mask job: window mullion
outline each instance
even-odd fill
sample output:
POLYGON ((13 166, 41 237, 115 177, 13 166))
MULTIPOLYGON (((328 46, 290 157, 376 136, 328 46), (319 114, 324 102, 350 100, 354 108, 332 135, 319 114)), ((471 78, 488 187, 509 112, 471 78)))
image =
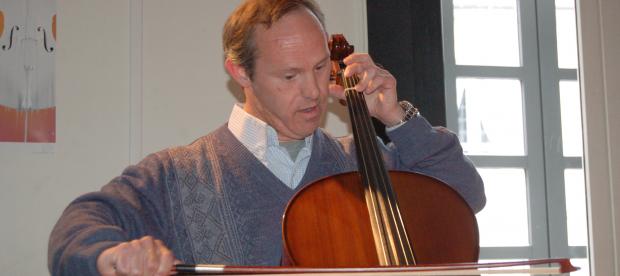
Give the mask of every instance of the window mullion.
POLYGON ((454 70, 456 75, 460 77, 474 77, 497 78, 512 78, 523 79, 526 73, 523 67, 510 67, 488 66, 470 66, 456 65, 454 70))
POLYGON ((441 5, 443 40, 444 75, 444 81, 446 113, 446 127, 453 130, 458 130, 456 98, 456 77, 454 45, 454 27, 453 4, 451 0, 442 0, 441 5))
POLYGON ((560 74, 567 71, 558 69, 558 60, 556 32, 555 5, 554 1, 537 1, 538 16, 539 24, 538 29, 539 37, 540 72, 542 95, 543 116, 545 147, 546 167, 546 182, 548 193, 548 201, 555 203, 549 206, 549 230, 551 234, 549 242, 551 256, 566 256, 569 251, 568 247, 566 205, 564 182, 565 161, 562 150, 562 133, 560 111, 559 84, 560 74))
POLYGON ((543 138, 542 108, 540 92, 539 58, 538 47, 537 26, 538 22, 536 14, 536 4, 534 0, 519 0, 523 71, 526 72, 522 80, 524 95, 524 111, 526 115, 525 121, 528 165, 527 167, 529 206, 530 210, 530 226, 533 258, 543 258, 548 257, 550 251, 548 245, 549 235, 547 221, 547 191, 545 185, 545 163, 543 138))

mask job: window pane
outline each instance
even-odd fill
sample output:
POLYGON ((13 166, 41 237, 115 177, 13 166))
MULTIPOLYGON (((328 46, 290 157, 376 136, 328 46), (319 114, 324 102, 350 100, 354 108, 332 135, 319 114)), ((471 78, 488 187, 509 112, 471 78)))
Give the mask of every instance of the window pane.
POLYGON ((458 122, 458 133, 465 153, 471 155, 524 155, 524 141, 522 95, 521 81, 514 79, 490 79, 468 78, 457 78, 456 84, 457 90, 458 122))
POLYGON ((567 231, 569 246, 587 246, 587 218, 586 211, 585 188, 583 169, 567 169, 564 171, 565 185, 566 206, 567 222, 567 231))
POLYGON ((558 49, 558 64, 559 68, 576 69, 578 64, 577 49, 576 22, 576 17, 574 4, 574 0, 555 0, 556 22, 557 47, 558 49))
POLYGON ((519 32, 516 0, 454 0, 454 36, 455 58, 456 64, 463 65, 514 66, 520 66, 519 32))
POLYGON ((525 173, 523 169, 513 168, 494 169, 484 168, 477 169, 485 182, 485 192, 487 199, 487 203, 484 209, 476 215, 477 217, 480 235, 480 246, 494 247, 501 246, 529 246, 529 241, 527 199, 525 173))
POLYGON ((579 90, 579 86, 577 81, 560 81, 559 85, 560 89, 561 118, 562 132, 563 155, 566 156, 581 157, 583 154, 581 110, 579 90))

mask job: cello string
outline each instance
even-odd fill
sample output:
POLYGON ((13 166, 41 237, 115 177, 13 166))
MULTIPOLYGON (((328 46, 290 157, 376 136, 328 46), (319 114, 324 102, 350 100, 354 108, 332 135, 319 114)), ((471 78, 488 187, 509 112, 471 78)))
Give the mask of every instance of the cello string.
POLYGON ((380 204, 383 215, 385 228, 386 227, 392 248, 393 261, 395 265, 400 265, 403 258, 403 252, 400 240, 400 234, 394 220, 393 213, 393 207, 389 195, 386 191, 386 187, 389 187, 389 178, 385 178, 386 175, 381 172, 385 170, 383 162, 378 151, 376 137, 370 116, 365 102, 363 93, 357 92, 356 98, 360 108, 361 115, 363 119, 362 123, 364 132, 363 138, 366 142, 368 149, 366 153, 370 155, 367 159, 370 163, 368 167, 372 167, 372 180, 375 185, 375 191, 380 204))
MULTIPOLYGON (((363 146, 362 154, 366 156, 362 159, 366 162, 365 167, 369 169, 368 173, 369 177, 368 180, 372 186, 372 192, 376 194, 377 201, 379 202, 379 211, 382 215, 382 227, 384 227, 387 236, 385 242, 389 244, 391 249, 389 254, 393 265, 398 264, 400 259, 398 244, 394 242, 395 235, 389 209, 389 203, 385 197, 385 192, 383 191, 384 181, 377 172, 380 170, 376 167, 383 163, 377 162, 376 157, 373 153, 373 139, 377 139, 372 134, 371 126, 366 104, 362 93, 355 91, 351 91, 354 101, 354 105, 356 108, 360 131, 358 133, 361 141, 359 145, 363 146)), ((357 81, 353 76, 351 82, 357 81)))
MULTIPOLYGON (((365 144, 361 142, 362 136, 360 127, 361 125, 358 108, 359 104, 356 103, 354 97, 357 92, 353 88, 351 80, 345 77, 341 70, 339 74, 341 77, 342 84, 345 88, 345 94, 347 98, 349 112, 351 121, 356 145, 356 149, 358 156, 358 161, 362 164, 358 164, 364 185, 369 192, 367 201, 368 200, 370 205, 369 209, 370 215, 374 218, 376 234, 379 240, 375 240, 386 263, 385 265, 390 265, 392 259, 388 244, 386 244, 386 230, 384 224, 384 220, 380 210, 378 203, 377 195, 372 192, 376 190, 368 180, 370 179, 368 164, 368 162, 364 160, 368 157, 363 153, 364 149, 361 147, 365 144)), ((339 66, 344 67, 344 63, 339 66)))
POLYGON ((365 116, 367 123, 367 127, 369 131, 368 136, 369 145, 373 148, 370 152, 373 156, 374 162, 378 168, 374 171, 380 175, 377 176, 382 194, 382 200, 385 200, 386 211, 388 211, 387 222, 393 230, 397 249, 400 254, 405 265, 415 264, 415 260, 411 246, 409 242, 408 235, 401 216, 397 199, 387 171, 384 164, 381 153, 378 147, 378 142, 368 109, 366 107, 363 92, 359 95, 364 105, 365 116))
POLYGON ((366 127, 363 116, 363 108, 365 103, 361 102, 358 97, 359 93, 352 88, 355 86, 355 80, 347 77, 346 82, 348 87, 350 88, 348 92, 349 92, 351 100, 351 105, 354 116, 353 117, 356 123, 357 130, 355 134, 359 137, 358 138, 359 143, 355 145, 359 147, 363 167, 365 168, 365 172, 366 180, 371 187, 373 191, 378 187, 375 186, 376 180, 376 175, 373 174, 374 171, 373 164, 369 159, 370 155, 364 154, 372 149, 368 148, 370 144, 363 141, 367 141, 367 130, 364 128, 366 127))
MULTIPOLYGON (((393 264, 400 264, 402 260, 409 263, 402 245, 402 233, 393 217, 394 212, 392 204, 386 189, 390 185, 380 153, 378 151, 376 136, 365 100, 362 92, 352 91, 353 101, 357 111, 357 117, 356 121, 360 123, 358 126, 360 130, 358 134, 364 142, 360 143, 364 148, 361 154, 369 156, 363 158, 364 162, 369 162, 364 166, 371 170, 368 172, 370 184, 373 186, 372 192, 376 193, 376 197, 379 202, 380 213, 383 219, 382 226, 390 239, 389 242, 391 250, 390 251, 393 264)), ((354 84, 360 81, 355 75, 349 82, 354 84)))
MULTIPOLYGON (((364 160, 369 160, 370 164, 365 167, 372 167, 372 176, 373 182, 376 182, 380 192, 377 196, 381 202, 384 210, 385 227, 390 227, 386 232, 395 233, 390 235, 393 239, 396 253, 405 264, 414 264, 415 260, 413 256, 413 251, 410 245, 401 215, 398 207, 397 200, 388 175, 378 146, 376 134, 366 103, 363 92, 354 92, 357 104, 361 113, 360 121, 362 122, 362 139, 369 148, 366 152, 372 155, 364 160)), ((355 85, 359 82, 359 78, 353 75, 352 81, 355 85)))

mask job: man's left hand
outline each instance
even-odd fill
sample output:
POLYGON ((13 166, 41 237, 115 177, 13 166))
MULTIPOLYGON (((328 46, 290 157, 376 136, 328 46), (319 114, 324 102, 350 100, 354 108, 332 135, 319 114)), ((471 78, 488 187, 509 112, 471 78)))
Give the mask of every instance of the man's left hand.
MULTIPOLYGON (((370 56, 364 53, 353 53, 342 61, 347 65, 344 73, 345 77, 358 76, 360 80, 354 88, 358 91, 363 91, 366 99, 370 114, 381 121, 387 126, 392 126, 398 123, 404 116, 404 112, 398 103, 396 86, 397 82, 390 72, 376 65, 370 56)), ((335 97, 341 99, 345 98, 343 87, 338 85, 332 84, 330 87, 330 94, 335 97)))

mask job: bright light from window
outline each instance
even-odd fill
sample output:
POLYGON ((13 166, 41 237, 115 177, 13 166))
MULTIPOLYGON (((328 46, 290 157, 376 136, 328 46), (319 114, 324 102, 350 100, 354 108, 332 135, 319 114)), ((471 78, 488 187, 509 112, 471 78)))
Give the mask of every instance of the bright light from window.
POLYGON ((487 203, 484 209, 476 215, 477 217, 480 235, 480 246, 489 246, 493 247, 504 246, 526 246, 530 245, 529 239, 527 201, 527 190, 526 186, 525 173, 523 169, 513 168, 494 169, 488 168, 479 168, 478 170, 485 184, 485 192, 487 199, 487 203))
POLYGON ((556 29, 558 57, 558 68, 575 69, 578 67, 576 26, 576 17, 574 4, 574 0, 555 0, 556 22, 556 29))
POLYGON ((564 171, 565 185, 566 207, 567 221, 567 228, 568 242, 570 246, 587 246, 588 239, 587 228, 586 201, 583 169, 567 169, 564 171))
POLYGON ((561 114, 562 136, 563 152, 563 156, 582 157, 583 153, 582 128, 581 123, 581 109, 578 81, 559 81, 560 94, 561 114))
POLYGON ((515 79, 507 79, 457 78, 456 84, 457 90, 458 122, 458 133, 460 141, 466 154, 471 155, 525 155, 523 123, 522 89, 520 81, 515 79))
POLYGON ((518 16, 516 0, 454 0, 454 34, 455 60, 457 65, 478 65, 519 67, 521 63, 520 58, 518 16))

